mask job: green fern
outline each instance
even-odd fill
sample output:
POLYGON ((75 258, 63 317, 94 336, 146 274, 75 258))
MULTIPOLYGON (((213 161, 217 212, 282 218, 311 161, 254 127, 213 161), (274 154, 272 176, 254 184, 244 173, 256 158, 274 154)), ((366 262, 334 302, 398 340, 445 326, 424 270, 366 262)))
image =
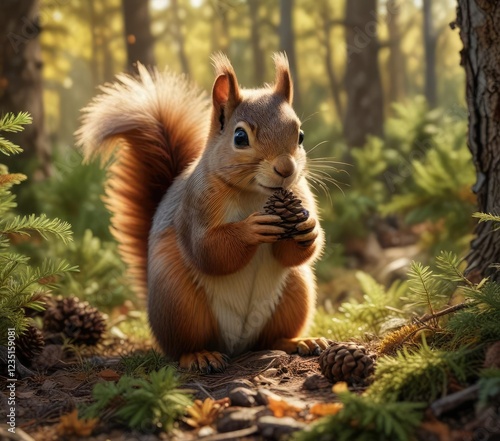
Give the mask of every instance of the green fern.
POLYGON ((324 314, 318 313, 312 330, 312 334, 325 335, 336 340, 364 339, 368 336, 380 336, 387 322, 395 318, 401 319, 407 317, 407 313, 400 309, 403 305, 403 299, 407 289, 406 283, 401 281, 395 281, 387 290, 372 277, 366 273, 359 271, 355 274, 363 293, 362 301, 351 300, 340 305, 338 312, 327 318, 324 314))
POLYGON ((464 289, 464 294, 468 300, 472 302, 472 305, 466 309, 459 311, 449 318, 445 328, 449 331, 452 336, 452 342, 454 346, 466 344, 478 344, 493 341, 500 340, 500 284, 486 280, 478 285, 464 289))
POLYGON ((422 401, 429 402, 446 394, 451 377, 465 385, 466 380, 476 372, 479 366, 478 355, 470 349, 463 347, 450 351, 431 349, 424 340, 419 348, 411 351, 405 348, 395 356, 384 356, 379 359, 374 377, 374 382, 368 390, 368 394, 381 400, 398 401, 402 400, 409 401, 422 401))
MULTIPOLYGON (((51 235, 66 244, 72 240, 72 234, 68 223, 55 219, 48 219, 45 215, 21 217, 12 213, 12 209, 16 206, 15 197, 11 192, 11 187, 27 179, 23 174, 11 174, 4 165, 0 165, 0 345, 6 343, 8 329, 13 328, 18 335, 26 330, 29 320, 26 316, 26 309, 42 310, 44 305, 41 299, 53 289, 60 278, 69 272, 76 271, 76 267, 72 266, 63 260, 54 260, 44 259, 38 267, 31 267, 29 258, 14 251, 11 242, 13 238, 21 236, 30 236, 33 232, 47 240, 51 235)), ((31 117, 26 113, 21 113, 17 115, 8 114, 0 119, 0 131, 18 132, 23 129, 23 125, 31 122, 31 117)), ((18 153, 23 150, 0 137, 0 152, 8 155, 18 153)))
POLYGON ((425 266, 419 262, 412 262, 408 275, 409 281, 409 289, 412 294, 411 299, 414 303, 412 305, 425 307, 430 314, 434 314, 436 308, 440 308, 449 301, 456 289, 456 285, 451 285, 445 280, 436 276, 429 266, 425 266))
POLYGON ((481 222, 492 222, 499 225, 494 225, 493 229, 497 230, 500 229, 500 216, 488 213, 486 213, 476 212, 472 214, 473 217, 478 219, 480 223, 481 222))
POLYGON ((175 369, 171 367, 164 367, 158 371, 150 373, 149 378, 139 378, 123 375, 118 382, 106 382, 95 384, 93 392, 94 403, 81 410, 84 418, 105 417, 106 420, 116 421, 131 428, 146 432, 158 430, 170 430, 176 420, 184 414, 186 407, 192 404, 192 399, 188 392, 179 388, 180 382, 175 369))
MULTIPOLYGON (((21 112, 16 115, 9 112, 0 119, 0 131, 9 132, 18 132, 24 130, 23 126, 32 123, 32 119, 28 112, 21 112)), ((22 148, 1 136, 0 137, 0 152, 8 156, 13 154, 17 154, 23 152, 22 148)))
POLYGON ((56 258, 63 257, 67 260, 78 262, 80 271, 70 274, 61 281, 61 291, 65 294, 70 294, 86 300, 100 309, 108 310, 123 303, 127 299, 135 301, 135 296, 129 281, 126 276, 126 267, 119 257, 116 243, 104 241, 94 236, 91 230, 86 230, 82 237, 77 239, 69 245, 64 245, 60 243, 54 243, 49 247, 48 254, 56 258))

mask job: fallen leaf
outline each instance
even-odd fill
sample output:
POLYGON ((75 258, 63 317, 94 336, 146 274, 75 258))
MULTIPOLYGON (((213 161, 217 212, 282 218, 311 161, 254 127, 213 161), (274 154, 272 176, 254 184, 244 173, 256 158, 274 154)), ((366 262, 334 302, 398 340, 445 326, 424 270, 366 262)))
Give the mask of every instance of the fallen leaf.
POLYGON ((121 377, 117 372, 111 369, 105 369, 96 375, 106 381, 118 381, 121 377))
POLYGON ((336 382, 332 387, 332 392, 336 394, 338 394, 349 391, 348 390, 348 386, 346 382, 336 382))
POLYGON ((58 435, 62 437, 74 435, 79 436, 86 437, 90 436, 93 430, 96 426, 99 420, 97 418, 85 420, 78 418, 78 412, 75 408, 71 413, 60 416, 60 421, 56 429, 58 435))
POLYGON ((334 415, 338 413, 343 408, 343 404, 341 403, 316 403, 311 407, 310 412, 312 414, 316 416, 321 416, 334 415))
POLYGON ((193 428, 197 428, 211 425, 215 420, 219 414, 224 408, 229 406, 229 399, 225 398, 220 400, 214 400, 207 397, 203 402, 200 400, 195 400, 193 405, 187 407, 186 411, 189 416, 183 420, 193 428))
POLYGON ((268 399, 268 408, 272 411, 274 416, 278 418, 286 416, 294 417, 303 409, 290 403, 280 398, 276 398, 269 396, 268 399))

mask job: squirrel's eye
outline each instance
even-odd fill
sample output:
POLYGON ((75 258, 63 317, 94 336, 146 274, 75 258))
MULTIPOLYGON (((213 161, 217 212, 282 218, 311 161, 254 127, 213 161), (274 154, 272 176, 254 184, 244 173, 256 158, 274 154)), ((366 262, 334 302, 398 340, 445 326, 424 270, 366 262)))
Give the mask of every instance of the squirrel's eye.
POLYGON ((242 128, 237 128, 234 134, 234 143, 236 147, 243 148, 249 146, 249 140, 248 135, 244 129, 242 128))
POLYGON ((305 131, 301 130, 299 132, 298 144, 301 145, 303 143, 304 139, 304 132, 305 131))

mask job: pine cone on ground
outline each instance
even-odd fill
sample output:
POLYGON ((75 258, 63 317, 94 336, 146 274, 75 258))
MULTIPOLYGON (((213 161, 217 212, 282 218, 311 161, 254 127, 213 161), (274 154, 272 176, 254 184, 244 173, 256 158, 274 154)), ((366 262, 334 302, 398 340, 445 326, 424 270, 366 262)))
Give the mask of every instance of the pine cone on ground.
POLYGON ((44 338, 42 332, 35 326, 30 324, 24 333, 19 335, 16 341, 16 356, 25 364, 29 365, 34 358, 41 353, 45 344, 44 338))
POLYGON ((357 385, 362 386, 367 385, 370 381, 370 376, 374 373, 376 355, 367 350, 364 346, 350 342, 343 343, 334 343, 330 346, 320 355, 319 362, 323 375, 333 382, 337 382, 341 381, 346 382, 350 385, 357 385))
POLYGON ((60 332, 72 340, 75 344, 84 345, 96 345, 100 340, 105 330, 105 316, 87 302, 82 301, 76 297, 70 297, 66 298, 58 298, 53 303, 46 311, 44 317, 44 329, 49 332, 60 332))
MULTIPOLYGON (((295 196, 291 190, 279 189, 269 197, 264 207, 264 211, 268 214, 277 215, 281 217, 281 222, 279 225, 287 230, 282 234, 281 239, 290 238, 300 233, 296 229, 296 225, 307 220, 309 216, 309 212, 302 206, 302 201, 295 196)), ((301 231, 300 234, 306 233, 308 231, 301 231)))

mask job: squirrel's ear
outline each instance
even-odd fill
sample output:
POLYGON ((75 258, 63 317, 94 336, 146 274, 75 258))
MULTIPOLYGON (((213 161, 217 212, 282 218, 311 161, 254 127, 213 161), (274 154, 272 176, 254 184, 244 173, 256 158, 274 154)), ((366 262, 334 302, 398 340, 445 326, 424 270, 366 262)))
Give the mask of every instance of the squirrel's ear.
POLYGON ((276 73, 276 77, 274 89, 275 93, 282 96, 287 102, 291 104, 293 99, 293 84, 290 72, 288 60, 285 53, 275 53, 273 57, 275 65, 276 73))
POLYGON ((216 79, 212 90, 213 112, 213 122, 220 125, 220 130, 223 130, 226 122, 230 117, 235 108, 242 100, 240 91, 234 70, 227 57, 222 54, 216 54, 213 58, 215 68, 218 75, 216 79))

